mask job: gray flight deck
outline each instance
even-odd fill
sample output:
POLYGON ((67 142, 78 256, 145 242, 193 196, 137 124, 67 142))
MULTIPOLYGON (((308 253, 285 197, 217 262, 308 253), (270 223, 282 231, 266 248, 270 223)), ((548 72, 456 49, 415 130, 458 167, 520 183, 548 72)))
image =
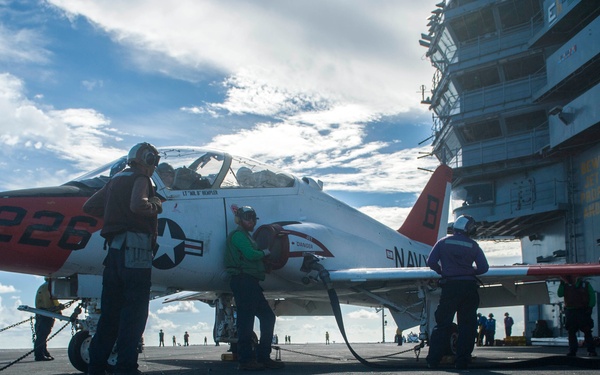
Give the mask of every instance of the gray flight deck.
MULTIPOLYGON (((302 344, 280 345, 281 358, 287 366, 281 370, 268 370, 264 372, 288 374, 395 374, 401 371, 420 372, 426 371, 432 374, 438 374, 457 371, 450 365, 442 365, 436 370, 427 369, 425 359, 427 348, 421 349, 419 361, 411 349, 415 345, 377 344, 353 344, 353 349, 360 355, 368 360, 383 366, 395 366, 395 368, 377 368, 367 367, 356 360, 345 345, 338 343, 330 345, 312 343, 302 344)), ((499 346, 497 347, 476 347, 473 353, 474 358, 470 373, 494 374, 525 374, 529 375, 564 374, 590 374, 600 368, 600 360, 596 358, 587 358, 585 349, 580 349, 581 358, 566 358, 567 347, 519 346, 499 346)), ((237 370, 235 362, 221 361, 221 355, 227 352, 227 345, 220 346, 156 347, 146 347, 139 360, 140 368, 143 373, 157 375, 194 374, 221 374, 246 373, 237 370)), ((55 361, 35 362, 32 355, 1 371, 0 375, 16 374, 39 375, 82 374, 71 366, 66 349, 50 349, 55 361)), ((29 352, 22 349, 0 349, 0 369, 29 352)), ((272 358, 277 354, 274 350, 272 358)))

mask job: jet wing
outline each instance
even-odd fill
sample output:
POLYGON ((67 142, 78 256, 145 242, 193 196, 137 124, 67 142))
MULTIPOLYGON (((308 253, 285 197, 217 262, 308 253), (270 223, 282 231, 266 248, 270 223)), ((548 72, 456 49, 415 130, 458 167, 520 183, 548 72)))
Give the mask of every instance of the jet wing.
MULTIPOLYGON (((550 303, 546 281, 557 280, 564 276, 600 276, 600 264, 536 264, 534 265, 500 266, 491 266, 487 273, 478 277, 482 284, 480 291, 480 307, 490 307, 544 304, 550 303)), ((431 290, 436 288, 436 281, 442 277, 427 267, 416 267, 414 268, 404 268, 354 269, 330 271, 330 277, 340 297, 341 302, 344 298, 349 302, 364 305, 370 302, 371 306, 380 305, 386 305, 385 300, 394 302, 390 307, 405 299, 402 295, 416 294, 418 286, 424 286, 431 290), (349 290, 359 294, 354 296, 345 295, 344 290, 349 290)))
MULTIPOLYGON (((527 265, 505 266, 490 266, 489 271, 483 275, 477 276, 484 284, 501 282, 509 280, 520 281, 545 280, 551 278, 559 278, 563 276, 600 276, 600 263, 596 264, 587 263, 589 264, 543 264, 527 265)), ((330 277, 332 282, 337 283, 350 283, 379 282, 386 281, 392 283, 396 281, 401 282, 411 280, 421 280, 438 279, 441 277, 436 272, 427 267, 416 267, 412 268, 364 268, 330 271, 330 277)))

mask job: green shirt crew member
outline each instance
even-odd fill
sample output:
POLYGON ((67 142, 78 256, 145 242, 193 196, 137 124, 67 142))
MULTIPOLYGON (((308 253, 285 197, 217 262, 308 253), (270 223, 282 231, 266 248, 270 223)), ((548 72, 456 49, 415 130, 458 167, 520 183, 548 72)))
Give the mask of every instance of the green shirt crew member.
POLYGON ((264 264, 262 260, 271 253, 266 249, 263 251, 258 249, 258 245, 251 236, 249 232, 240 225, 228 235, 227 250, 225 257, 225 265, 229 274, 233 276, 242 274, 243 273, 252 276, 261 281, 264 281, 266 273, 264 264))
POLYGON ((255 210, 248 206, 238 207, 235 213, 235 221, 238 227, 230 233, 227 239, 227 249, 224 260, 227 271, 231 277, 230 286, 234 296, 237 313, 236 325, 238 340, 237 346, 238 366, 239 370, 259 370, 267 368, 284 368, 284 363, 280 361, 274 361, 270 357, 275 321, 275 316, 263 294, 263 290, 259 283, 265 279, 265 266, 262 259, 270 255, 269 249, 261 250, 251 236, 258 219, 255 210), (260 340, 255 352, 252 349, 253 329, 255 316, 260 320, 260 340))

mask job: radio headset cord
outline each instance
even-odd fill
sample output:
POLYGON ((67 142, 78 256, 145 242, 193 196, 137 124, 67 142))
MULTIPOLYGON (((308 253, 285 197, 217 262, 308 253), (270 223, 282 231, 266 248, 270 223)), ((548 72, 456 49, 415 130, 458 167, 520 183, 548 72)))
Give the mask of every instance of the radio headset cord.
MULTIPOLYGON (((386 364, 370 362, 363 358, 357 353, 353 349, 348 341, 344 326, 339 300, 328 271, 319 263, 319 259, 310 253, 304 256, 303 270, 316 270, 328 293, 331 306, 339 329, 349 350, 356 359, 362 364, 368 367, 380 369, 421 369, 426 368, 426 365, 416 365, 386 364)), ((566 366, 589 369, 596 369, 600 368, 600 360, 598 359, 576 357, 558 356, 548 356, 539 358, 508 363, 501 363, 497 364, 489 363, 484 364, 470 363, 468 369, 506 369, 529 368, 535 368, 547 366, 566 366)), ((422 342, 413 349, 417 355, 417 361, 420 350, 425 344, 422 342)), ((443 370, 445 366, 440 366, 439 369, 443 370)))

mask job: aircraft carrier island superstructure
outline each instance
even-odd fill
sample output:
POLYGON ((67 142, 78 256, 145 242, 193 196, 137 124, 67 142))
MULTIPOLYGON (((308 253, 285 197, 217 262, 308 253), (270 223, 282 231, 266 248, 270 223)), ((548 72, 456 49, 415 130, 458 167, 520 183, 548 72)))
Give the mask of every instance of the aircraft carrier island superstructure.
MULTIPOLYGON (((424 91, 423 101, 433 113, 433 153, 442 162, 454 168, 453 189, 453 215, 469 214, 482 224, 477 234, 480 239, 514 238, 520 240, 523 263, 574 263, 599 262, 600 253, 600 0, 446 0, 436 5, 427 25, 428 32, 421 34, 420 44, 426 48, 426 56, 435 68, 430 96, 424 91)), ((546 320, 554 336, 567 336, 562 323, 562 304, 525 307, 525 334, 530 338, 538 320, 546 320)), ((599 314, 597 306, 592 313, 595 321, 594 335, 598 336, 599 314)), ((600 282, 596 279, 591 282, 596 291, 600 291, 600 282)))

